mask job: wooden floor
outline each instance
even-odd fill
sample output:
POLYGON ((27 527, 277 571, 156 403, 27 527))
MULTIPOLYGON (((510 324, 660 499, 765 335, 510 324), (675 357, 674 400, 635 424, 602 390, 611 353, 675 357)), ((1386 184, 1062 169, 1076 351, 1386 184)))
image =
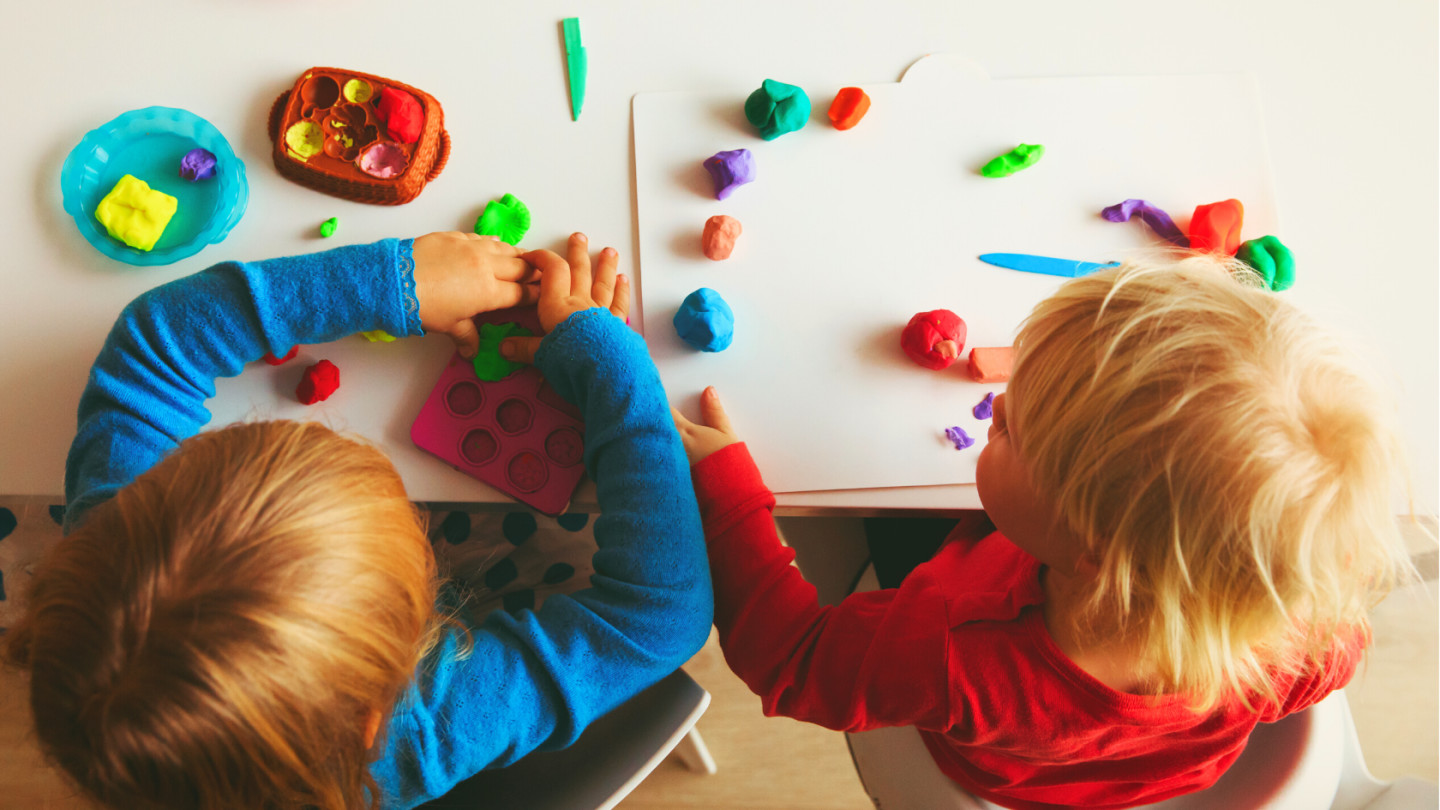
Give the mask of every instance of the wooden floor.
POLYGON ((713 696, 711 705, 697 726, 720 770, 713 777, 687 770, 673 757, 668 758, 618 807, 628 810, 869 810, 873 806, 861 787, 842 733, 784 718, 766 718, 762 713, 759 699, 726 667, 713 631, 710 641, 684 669, 713 696))

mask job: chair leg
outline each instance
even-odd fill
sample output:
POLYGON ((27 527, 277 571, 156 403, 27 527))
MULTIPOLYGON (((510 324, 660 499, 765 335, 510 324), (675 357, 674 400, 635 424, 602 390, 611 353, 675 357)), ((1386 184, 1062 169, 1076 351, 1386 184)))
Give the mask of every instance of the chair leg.
POLYGON ((690 770, 713 775, 717 772, 717 767, 715 762, 697 729, 692 727, 686 735, 673 750, 673 754, 690 770))

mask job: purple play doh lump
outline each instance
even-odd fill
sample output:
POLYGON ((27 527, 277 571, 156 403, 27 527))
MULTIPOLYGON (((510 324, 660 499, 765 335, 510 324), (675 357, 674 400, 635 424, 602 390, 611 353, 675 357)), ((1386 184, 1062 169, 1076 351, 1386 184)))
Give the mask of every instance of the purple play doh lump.
POLYGON ((991 419, 993 416, 993 403, 995 396, 994 392, 989 392, 981 402, 974 406, 972 413, 975 418, 981 420, 991 419))
POLYGON ((186 153, 182 158, 179 169, 179 176, 192 182, 211 178, 215 175, 216 159, 214 154, 202 148, 196 148, 186 153))
POLYGON ((1127 199, 1120 203, 1104 208, 1101 213, 1101 217, 1111 222, 1126 222, 1136 215, 1159 236, 1180 247, 1190 247, 1190 240, 1179 228, 1165 211, 1142 199, 1127 199))
POLYGON ((946 438, 952 442, 956 450, 962 450, 974 445, 974 440, 963 429, 957 426, 946 428, 945 432, 946 438))
POLYGON ((755 181, 755 166, 752 153, 747 149, 721 151, 704 161, 704 167, 711 177, 715 187, 715 195, 717 200, 724 200, 730 196, 736 187, 755 181))

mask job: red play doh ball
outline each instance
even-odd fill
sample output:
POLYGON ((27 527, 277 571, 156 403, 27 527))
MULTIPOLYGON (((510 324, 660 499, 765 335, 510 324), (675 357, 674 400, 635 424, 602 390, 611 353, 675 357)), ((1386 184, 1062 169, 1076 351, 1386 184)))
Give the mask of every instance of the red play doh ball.
POLYGON ((277 357, 272 353, 267 352, 262 359, 268 364, 275 366, 280 365, 294 358, 298 353, 299 345, 297 344, 290 349, 283 357, 277 357))
POLYGON ((316 364, 307 368, 296 390, 297 400, 308 405, 327 399, 339 388, 339 370, 331 361, 322 359, 316 364))
POLYGON ((1241 243, 1241 229, 1243 222, 1243 205, 1239 200, 1229 199, 1220 202, 1197 206, 1192 217, 1188 233, 1191 249, 1202 252, 1222 252, 1227 255, 1235 255, 1241 243))
POLYGON ((388 87, 381 89, 380 96, 376 104, 376 113, 392 135, 403 143, 414 143, 419 139, 424 123, 424 112, 419 102, 410 94, 388 87))
POLYGON ((966 336, 966 323, 956 314, 948 310, 939 309, 931 311, 918 313, 911 318, 901 335, 901 346, 908 357, 921 366, 934 370, 941 370, 953 364, 962 354, 966 336))

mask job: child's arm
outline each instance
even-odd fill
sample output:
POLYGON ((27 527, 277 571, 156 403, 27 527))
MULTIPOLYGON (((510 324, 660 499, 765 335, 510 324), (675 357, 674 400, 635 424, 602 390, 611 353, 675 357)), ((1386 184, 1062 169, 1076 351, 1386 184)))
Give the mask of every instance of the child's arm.
POLYGON ((473 651, 462 659, 454 632, 427 661, 390 720, 383 754, 372 770, 386 795, 386 806, 410 807, 444 793, 461 780, 485 768, 509 765, 537 748, 566 747, 593 720, 678 668, 705 643, 711 622, 712 602, 701 527, 683 448, 669 418, 663 388, 642 339, 623 324, 629 285, 616 277, 614 251, 603 253, 592 284, 585 242, 572 237, 569 263, 544 251, 525 256, 542 269, 541 322, 550 332, 542 341, 507 340, 514 358, 523 360, 538 343, 538 366, 561 395, 578 405, 584 415, 586 468, 596 484, 601 513, 593 525, 597 543, 591 587, 568 596, 550 596, 538 611, 494 612, 472 633, 473 651))
POLYGON ((762 700, 766 714, 788 716, 843 731, 905 724, 944 730, 956 722, 951 713, 946 662, 949 629, 944 598, 917 584, 913 576, 901 588, 853 594, 834 606, 820 606, 817 593, 792 564, 794 552, 780 541, 771 511, 775 503, 744 445, 734 436, 713 388, 707 388, 700 399, 704 425, 693 424, 676 411, 674 417, 694 467, 692 473, 703 518, 715 593, 715 621, 728 664, 762 700))
POLYGON ((515 248, 498 241, 459 234, 433 234, 414 240, 390 240, 307 255, 252 263, 226 262, 150 290, 125 307, 97 357, 79 405, 77 434, 66 462, 67 529, 74 527, 92 505, 105 500, 210 421, 204 402, 215 394, 215 379, 236 375, 267 352, 282 356, 294 345, 326 342, 362 331, 381 329, 401 337, 442 330, 463 344, 466 337, 455 325, 453 307, 469 308, 464 323, 477 312, 535 300, 537 288, 520 282, 534 276, 515 248), (449 306, 433 305, 423 314, 416 298, 416 285, 444 287, 428 298, 449 306), (457 289, 456 276, 465 278, 464 289, 457 289))

